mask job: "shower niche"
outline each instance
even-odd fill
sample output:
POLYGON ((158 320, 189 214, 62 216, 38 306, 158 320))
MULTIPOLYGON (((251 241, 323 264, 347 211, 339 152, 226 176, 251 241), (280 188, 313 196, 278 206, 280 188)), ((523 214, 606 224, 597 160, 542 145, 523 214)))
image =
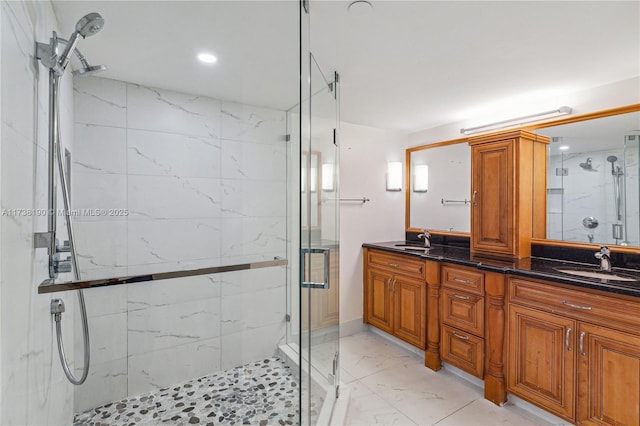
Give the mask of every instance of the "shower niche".
POLYGON ((640 143, 640 112, 633 112, 540 129, 536 132, 553 138, 548 152, 546 231, 547 239, 575 242, 630 246, 640 246, 640 194, 639 171, 640 143))

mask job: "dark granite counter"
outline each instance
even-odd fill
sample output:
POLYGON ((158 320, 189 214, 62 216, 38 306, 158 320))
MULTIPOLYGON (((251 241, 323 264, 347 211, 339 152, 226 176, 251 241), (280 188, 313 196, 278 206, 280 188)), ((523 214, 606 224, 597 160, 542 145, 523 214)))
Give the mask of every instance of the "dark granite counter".
POLYGON ((404 241, 391 241, 393 242, 366 243, 361 246, 433 261, 452 263, 476 268, 487 271, 552 281, 569 285, 614 293, 640 297, 640 270, 617 268, 613 267, 613 273, 623 274, 636 279, 636 281, 616 281, 598 278, 581 277, 560 272, 556 269, 591 268, 594 272, 598 269, 595 265, 568 261, 534 257, 519 259, 502 259, 480 256, 471 254, 469 249, 444 245, 433 245, 428 249, 424 249, 420 245, 408 244, 404 241))

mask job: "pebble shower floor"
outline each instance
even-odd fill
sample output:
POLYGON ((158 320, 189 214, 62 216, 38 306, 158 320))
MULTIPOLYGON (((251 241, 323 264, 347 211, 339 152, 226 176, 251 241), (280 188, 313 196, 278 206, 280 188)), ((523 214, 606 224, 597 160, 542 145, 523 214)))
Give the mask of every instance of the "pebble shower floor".
POLYGON ((283 361, 276 357, 252 363, 190 381, 101 406, 75 416, 74 425, 87 425, 102 426, 172 424, 232 425, 237 424, 266 425, 285 425, 300 424, 299 403, 299 385, 295 372, 283 361))

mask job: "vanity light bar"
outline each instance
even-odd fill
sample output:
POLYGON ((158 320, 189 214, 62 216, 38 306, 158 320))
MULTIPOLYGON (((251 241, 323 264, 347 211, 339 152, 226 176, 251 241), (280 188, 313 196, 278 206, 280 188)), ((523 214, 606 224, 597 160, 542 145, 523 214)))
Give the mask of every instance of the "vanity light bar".
POLYGON ((496 130, 522 124, 529 123, 546 119, 571 114, 573 108, 566 106, 562 106, 557 109, 506 120, 474 127, 460 129, 460 133, 468 135, 485 131, 496 130))

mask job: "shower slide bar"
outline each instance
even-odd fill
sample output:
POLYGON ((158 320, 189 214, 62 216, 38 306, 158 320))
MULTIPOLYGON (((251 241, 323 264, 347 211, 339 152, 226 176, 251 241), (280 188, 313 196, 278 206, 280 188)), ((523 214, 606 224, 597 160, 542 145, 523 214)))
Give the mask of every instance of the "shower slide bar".
POLYGON ((273 260, 204 268, 147 274, 131 276, 112 278, 73 281, 57 283, 52 279, 45 280, 38 286, 38 294, 44 294, 72 290, 128 284, 163 280, 168 279, 188 277, 221 273, 278 266, 286 266, 289 260, 277 258, 273 260))

